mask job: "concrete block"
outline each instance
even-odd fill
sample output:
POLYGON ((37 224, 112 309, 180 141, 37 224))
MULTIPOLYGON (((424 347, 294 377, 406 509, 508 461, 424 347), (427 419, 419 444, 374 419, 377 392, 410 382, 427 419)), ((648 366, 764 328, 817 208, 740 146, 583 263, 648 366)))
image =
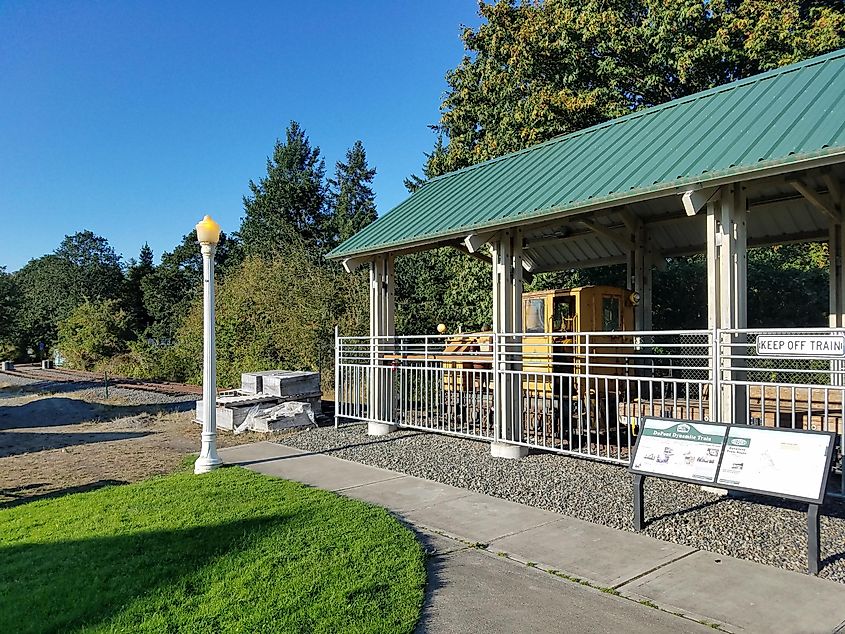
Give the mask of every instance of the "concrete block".
POLYGON ((385 436, 397 430, 399 426, 391 424, 370 421, 368 424, 368 435, 373 436, 385 436))
POLYGON ((509 443, 493 442, 490 446, 492 457, 510 459, 521 459, 528 455, 528 448, 523 446, 510 444, 509 443))
POLYGON ((532 561, 548 569, 562 570, 576 577, 585 579, 602 587, 614 587, 636 578, 692 552, 693 548, 661 541, 645 535, 636 534, 590 523, 572 517, 560 516, 560 520, 495 540, 490 543, 490 550, 497 552, 504 551, 525 562, 532 561))
POLYGON ((643 597, 667 610, 725 625, 729 631, 756 632, 838 632, 842 623, 842 606, 845 601, 845 585, 820 578, 767 566, 705 551, 698 551, 621 586, 620 592, 639 601, 643 597))
POLYGON ((559 520, 561 516, 555 513, 481 494, 471 493, 462 497, 441 499, 431 506, 418 508, 402 515, 413 524, 424 526, 470 542, 489 543, 494 540, 559 520))
POLYGON ((281 371, 263 377, 263 390, 265 394, 281 397, 300 396, 312 396, 320 394, 320 373, 316 372, 292 371, 281 371))
MULTIPOLYGON (((247 396, 245 397, 221 397, 217 399, 216 416, 216 428, 222 430, 233 431, 244 422, 251 411, 256 407, 258 412, 274 407, 277 403, 276 399, 263 397, 247 396)), ((204 422, 204 408, 202 400, 197 400, 196 405, 196 421, 204 422)))
POLYGON ((4 362, 0 362, 0 371, 10 371, 14 370, 14 364, 10 361, 2 361, 4 362))
POLYGON ((270 376, 281 371, 278 370, 271 370, 269 371, 265 371, 242 373, 241 378, 241 391, 251 394, 262 394, 264 377, 270 376))

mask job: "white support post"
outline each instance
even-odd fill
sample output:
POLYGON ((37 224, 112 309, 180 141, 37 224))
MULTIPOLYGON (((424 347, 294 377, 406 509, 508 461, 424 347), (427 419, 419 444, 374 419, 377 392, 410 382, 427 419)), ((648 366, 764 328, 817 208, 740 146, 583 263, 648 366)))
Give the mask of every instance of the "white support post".
MULTIPOLYGON (((845 223, 830 220, 828 248, 829 254, 829 314, 828 319, 830 328, 845 328, 845 269, 843 269, 843 254, 845 254, 845 223)), ((837 216, 841 219, 843 203, 838 184, 830 175, 824 175, 827 183, 837 216)), ((831 385, 845 386, 845 363, 840 360, 831 360, 831 385)))
POLYGON ((397 425, 393 419, 394 405, 391 370, 384 356, 391 343, 390 339, 395 333, 395 298, 394 259, 391 254, 375 256, 370 265, 370 331, 371 341, 370 368, 368 386, 368 434, 376 436, 386 435, 396 430, 397 425))
POLYGON ((520 458, 527 455, 527 448, 506 441, 521 440, 522 425, 521 382, 519 374, 506 374, 503 370, 517 370, 521 364, 513 357, 519 357, 515 350, 518 340, 511 334, 522 331, 522 230, 516 229, 503 231, 492 242, 493 270, 493 329, 496 334, 499 347, 494 370, 494 419, 499 441, 491 443, 491 456, 507 458, 520 458))
POLYGON ((634 329, 638 331, 647 331, 652 329, 653 302, 652 291, 653 286, 652 265, 652 259, 650 251, 649 240, 645 226, 640 221, 634 234, 635 248, 633 252, 634 289, 639 295, 640 300, 634 311, 635 320, 634 329))
MULTIPOLYGON (((711 329, 742 329, 747 327, 747 254, 746 199, 742 185, 736 184, 724 188, 720 201, 708 203, 707 219, 708 291, 708 324, 711 329)), ((715 368, 723 380, 744 379, 745 373, 740 369, 745 365, 744 360, 736 357, 745 354, 746 335, 731 334, 724 335, 719 345, 724 345, 719 356, 722 361, 720 368, 715 368)), ((747 424, 747 388, 743 385, 723 385, 718 396, 721 422, 747 424)))

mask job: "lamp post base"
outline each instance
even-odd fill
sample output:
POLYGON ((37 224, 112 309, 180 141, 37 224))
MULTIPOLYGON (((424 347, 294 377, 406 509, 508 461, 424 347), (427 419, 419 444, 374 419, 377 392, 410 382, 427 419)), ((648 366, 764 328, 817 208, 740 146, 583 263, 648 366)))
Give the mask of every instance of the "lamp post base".
POLYGON ((217 453, 216 446, 216 433, 211 433, 204 431, 202 434, 202 446, 200 454, 195 462, 194 473, 197 474, 207 473, 216 469, 224 463, 217 453))
POLYGON ((194 474, 201 474, 210 472, 218 468, 223 464, 222 460, 218 457, 217 458, 199 457, 196 461, 194 467, 194 474))

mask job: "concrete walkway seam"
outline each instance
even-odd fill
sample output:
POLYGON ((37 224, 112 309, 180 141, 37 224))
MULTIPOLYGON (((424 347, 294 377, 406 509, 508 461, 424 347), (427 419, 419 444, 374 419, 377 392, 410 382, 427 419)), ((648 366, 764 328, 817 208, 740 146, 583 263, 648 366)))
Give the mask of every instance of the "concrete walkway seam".
POLYGON ((662 568, 675 563, 700 551, 700 549, 696 549, 682 554, 675 558, 660 564, 650 569, 625 580, 622 582, 613 586, 614 589, 618 589, 637 580, 662 568))

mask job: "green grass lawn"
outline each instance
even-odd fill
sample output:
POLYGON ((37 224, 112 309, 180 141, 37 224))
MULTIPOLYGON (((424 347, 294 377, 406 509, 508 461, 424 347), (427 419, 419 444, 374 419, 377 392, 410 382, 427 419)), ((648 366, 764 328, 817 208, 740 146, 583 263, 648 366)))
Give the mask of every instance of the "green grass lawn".
POLYGON ((298 484, 270 478, 234 466, 201 476, 185 472, 133 484, 35 502, 0 510, 0 632, 344 632, 412 632, 422 607, 425 581, 424 555, 413 535, 381 509, 298 484))

